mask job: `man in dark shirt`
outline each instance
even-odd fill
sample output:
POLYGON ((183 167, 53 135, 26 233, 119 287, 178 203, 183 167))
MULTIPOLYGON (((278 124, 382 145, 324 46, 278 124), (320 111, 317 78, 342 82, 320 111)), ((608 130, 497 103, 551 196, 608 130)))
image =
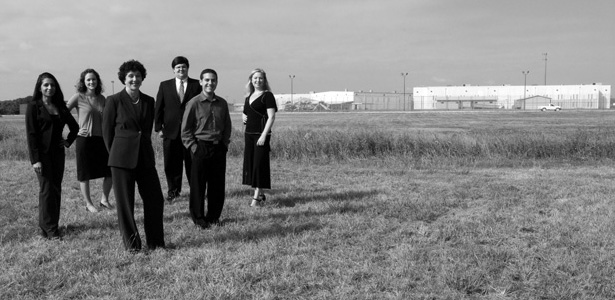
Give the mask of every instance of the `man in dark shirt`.
POLYGON ((225 184, 226 156, 230 139, 232 126, 227 101, 214 93, 219 79, 215 70, 205 68, 200 75, 200 83, 202 87, 202 93, 190 100, 186 105, 181 126, 181 138, 186 149, 190 150, 192 160, 190 182, 190 203, 189 208, 191 217, 194 223, 202 228, 208 228, 213 224, 218 224, 225 198, 225 184), (207 193, 207 214, 204 213, 204 203, 205 193, 207 193))

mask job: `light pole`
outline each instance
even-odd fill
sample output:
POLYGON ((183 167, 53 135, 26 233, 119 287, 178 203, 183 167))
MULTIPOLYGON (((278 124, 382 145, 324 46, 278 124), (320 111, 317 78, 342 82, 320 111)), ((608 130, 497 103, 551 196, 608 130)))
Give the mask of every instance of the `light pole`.
POLYGON ((524 90, 523 105, 524 111, 525 109, 526 97, 526 93, 527 77, 528 73, 529 75, 529 70, 527 71, 522 71, 522 72, 524 76, 524 90))
POLYGON ((549 54, 545 52, 544 54, 543 52, 545 64, 544 83, 545 87, 547 84, 547 54, 549 54))
POLYGON ((295 105, 294 104, 293 99, 293 80, 295 77, 295 75, 289 75, 289 77, 291 81, 291 104, 295 105))
POLYGON ((112 85, 112 94, 116 94, 114 92, 114 81, 113 80, 111 81, 112 85))
POLYGON ((406 89, 406 76, 408 75, 407 71, 406 73, 402 72, 401 75, 403 78, 403 109, 405 112, 406 108, 406 99, 405 95, 406 89))

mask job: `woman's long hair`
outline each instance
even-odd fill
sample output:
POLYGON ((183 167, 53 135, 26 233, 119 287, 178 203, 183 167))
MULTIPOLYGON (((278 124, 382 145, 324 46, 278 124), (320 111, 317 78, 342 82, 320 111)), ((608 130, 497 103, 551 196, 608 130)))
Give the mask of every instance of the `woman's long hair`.
POLYGON ((263 82, 263 87, 265 91, 271 91, 271 89, 267 79, 266 73, 263 69, 259 68, 257 68, 251 71, 248 82, 246 85, 247 92, 246 97, 250 96, 253 92, 254 93, 255 89, 251 81, 252 81, 252 77, 257 73, 261 73, 263 77, 264 83, 263 82))
POLYGON ((50 73, 44 72, 38 76, 37 82, 36 82, 33 94, 33 101, 40 100, 42 99, 42 95, 41 88, 43 80, 47 78, 51 79, 54 81, 56 89, 54 95, 52 96, 51 103, 55 105, 58 109, 61 108, 66 108, 66 104, 64 100, 64 96, 59 84, 56 78, 50 73))
POLYGON ((85 70, 80 74, 80 78, 76 86, 77 92, 81 93, 85 93, 88 90, 85 84, 85 76, 90 73, 94 74, 96 78, 97 82, 97 85, 94 91, 95 95, 100 95, 104 91, 100 77, 99 73, 93 69, 89 68, 85 70))

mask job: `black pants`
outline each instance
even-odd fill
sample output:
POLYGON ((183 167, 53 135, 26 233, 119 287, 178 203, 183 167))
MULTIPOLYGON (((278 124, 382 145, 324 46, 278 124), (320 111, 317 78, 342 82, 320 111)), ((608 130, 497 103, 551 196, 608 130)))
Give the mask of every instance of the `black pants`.
POLYGON ((59 228, 59 224, 61 201, 61 187, 65 166, 65 152, 64 147, 56 147, 51 149, 48 153, 41 154, 39 158, 42 166, 42 172, 37 174, 39 185, 39 226, 41 230, 41 234, 45 237, 52 238, 60 236, 59 228))
POLYGON ((225 184, 226 158, 227 148, 222 144, 214 145, 200 140, 197 145, 197 149, 192 156, 192 162, 190 188, 190 202, 189 209, 192 220, 197 223, 201 220, 208 222, 215 222, 219 221, 225 199, 225 184), (207 196, 207 213, 205 216, 204 205, 205 193, 207 196))
POLYGON ((180 138, 176 139, 165 138, 163 140, 164 169, 166 177, 168 189, 168 195, 180 195, 182 184, 182 174, 184 166, 185 166, 187 180, 190 182, 191 166, 191 158, 190 151, 185 148, 180 138))
POLYGON ((135 191, 135 182, 138 186, 139 193, 143 202, 144 216, 144 228, 146 237, 146 241, 148 248, 153 249, 165 246, 164 238, 163 221, 164 198, 162 192, 158 175, 153 162, 147 163, 139 160, 136 169, 128 169, 111 167, 114 195, 115 193, 119 227, 126 250, 140 250, 142 246, 140 237, 134 217, 135 191))

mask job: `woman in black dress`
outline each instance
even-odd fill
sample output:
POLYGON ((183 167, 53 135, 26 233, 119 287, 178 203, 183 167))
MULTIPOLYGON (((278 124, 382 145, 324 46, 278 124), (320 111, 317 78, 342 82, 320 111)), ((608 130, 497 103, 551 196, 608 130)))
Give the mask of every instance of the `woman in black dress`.
POLYGON ((245 101, 242 118, 245 125, 245 147, 244 152, 243 175, 242 184, 249 185, 254 188, 254 193, 249 206, 255 207, 263 205, 266 198, 263 189, 271 189, 270 160, 270 147, 271 129, 274 123, 277 107, 274 95, 271 93, 268 81, 264 70, 257 68, 252 71, 249 77, 249 81, 246 86, 248 93, 245 101))
POLYGON ((61 199, 61 187, 65 166, 65 149, 71 145, 77 136, 78 125, 66 106, 63 94, 57 80, 52 74, 46 72, 40 74, 35 85, 32 101, 28 104, 25 119, 30 160, 39 182, 39 225, 42 237, 50 239, 59 239, 61 235, 59 228, 59 223, 61 199), (63 137, 63 130, 67 124, 70 131, 66 138, 63 137))

